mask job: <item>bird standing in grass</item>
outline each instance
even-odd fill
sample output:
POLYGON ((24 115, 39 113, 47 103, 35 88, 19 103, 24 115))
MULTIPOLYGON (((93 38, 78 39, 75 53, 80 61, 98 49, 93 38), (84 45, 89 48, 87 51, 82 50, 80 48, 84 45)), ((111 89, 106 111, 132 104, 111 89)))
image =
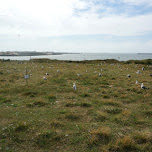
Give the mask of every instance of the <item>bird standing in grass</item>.
POLYGON ((131 77, 128 73, 127 77, 131 77))
POLYGON ((45 80, 47 80, 47 78, 45 77, 42 78, 45 80))
POLYGON ((141 74, 141 72, 139 70, 135 73, 140 74, 141 74))
POLYGON ((150 89, 146 87, 145 87, 142 82, 141 85, 141 89, 150 89))
POLYGON ((73 83, 73 89, 76 90, 77 90, 76 85, 77 84, 73 83))

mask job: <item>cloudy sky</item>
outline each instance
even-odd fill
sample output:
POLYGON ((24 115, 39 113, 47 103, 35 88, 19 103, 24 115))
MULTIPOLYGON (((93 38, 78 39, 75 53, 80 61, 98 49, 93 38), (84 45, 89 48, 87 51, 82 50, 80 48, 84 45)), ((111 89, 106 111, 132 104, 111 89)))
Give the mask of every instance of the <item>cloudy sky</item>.
POLYGON ((141 52, 148 53, 152 53, 152 0, 0 0, 0 51, 12 51, 16 50, 19 51, 23 50, 32 51, 54 51, 79 52, 86 53, 84 52, 115 53, 137 53, 141 52))

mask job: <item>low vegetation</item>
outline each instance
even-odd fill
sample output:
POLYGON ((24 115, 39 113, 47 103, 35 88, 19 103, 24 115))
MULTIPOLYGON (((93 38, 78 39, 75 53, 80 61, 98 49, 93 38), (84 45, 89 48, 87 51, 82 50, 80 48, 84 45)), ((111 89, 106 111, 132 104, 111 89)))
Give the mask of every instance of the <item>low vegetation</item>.
POLYGON ((92 61, 62 61, 43 59, 33 60, 27 61, 12 61, 0 60, 0 135, 0 151, 5 152, 40 152, 45 151, 72 152, 99 152, 148 152, 152 151, 152 70, 152 60, 133 61, 120 62, 116 60, 92 61), (24 80, 25 69, 27 69, 30 79, 24 80), (141 89, 141 82, 149 89, 141 89), (77 88, 75 91, 72 84, 75 83, 77 88), (137 74, 138 69, 141 73, 137 74), (101 71, 101 77, 98 76, 101 71), (45 76, 47 80, 42 79, 45 76), (131 77, 127 77, 128 73, 131 77), (139 82, 136 84, 136 80, 139 82))

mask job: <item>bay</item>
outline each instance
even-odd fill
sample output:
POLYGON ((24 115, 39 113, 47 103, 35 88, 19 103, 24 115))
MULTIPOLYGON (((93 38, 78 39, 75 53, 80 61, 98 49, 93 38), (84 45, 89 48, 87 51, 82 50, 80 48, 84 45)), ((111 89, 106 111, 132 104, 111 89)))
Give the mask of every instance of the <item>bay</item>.
POLYGON ((152 59, 152 54, 145 53, 141 54, 129 53, 82 53, 78 54, 68 54, 56 55, 52 55, 36 56, 30 56, 32 57, 28 56, 0 56, 0 59, 8 60, 6 59, 15 60, 23 60, 38 59, 42 58, 43 59, 45 58, 55 60, 68 60, 75 61, 92 60, 100 60, 111 59, 115 59, 119 61, 135 60, 139 60, 152 59))

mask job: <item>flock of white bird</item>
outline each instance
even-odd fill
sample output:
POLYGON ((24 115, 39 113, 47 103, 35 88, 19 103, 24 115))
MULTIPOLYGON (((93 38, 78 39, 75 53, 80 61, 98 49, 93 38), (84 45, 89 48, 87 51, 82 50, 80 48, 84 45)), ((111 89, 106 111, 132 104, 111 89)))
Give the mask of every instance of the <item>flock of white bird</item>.
MULTIPOLYGON (((150 89, 146 87, 146 85, 145 87, 143 83, 141 83, 141 89, 150 89)), ((73 83, 73 89, 76 90, 77 90, 76 83, 73 83)), ((103 76, 102 75, 101 73, 103 70, 104 69, 101 69, 99 73, 99 77, 103 76)), ((139 70, 135 73, 137 74, 141 74, 141 72, 139 70)), ((46 80, 47 80, 47 77, 43 76, 43 79, 46 80)), ((136 84, 140 84, 136 79, 135 85, 136 84)), ((132 76, 128 74, 127 77, 131 78, 130 77, 132 76)), ((142 68, 143 72, 145 69, 143 66, 142 68)), ((44 67, 45 66, 41 66, 42 70, 44 67)), ((77 76, 79 76, 81 75, 77 73, 77 76)), ((100 67, 100 64, 98 64, 98 67, 100 67)), ((59 70, 57 70, 57 73, 59 73, 59 70)), ((46 73, 46 76, 50 74, 46 73)), ((88 71, 89 70, 86 70, 86 74, 88 71)), ((97 71, 93 72, 96 73, 97 73, 97 71)), ((111 64, 109 65, 113 65, 115 64, 111 64)), ((76 65, 77 67, 80 65, 76 65)), ((120 65, 117 66, 120 67, 120 65)), ((50 66, 49 68, 51 68, 50 66)), ((150 76, 152 76, 151 74, 150 76)), ((101 64, 102 66, 102 63, 101 64)), ((34 67, 33 68, 34 70, 34 67)), ((53 66, 53 68, 54 68, 54 67, 53 66)), ((127 67, 127 69, 128 69, 128 68, 127 67)), ((121 68, 121 70, 122 70, 122 69, 121 68)))
MULTIPOLYGON (((145 86, 144 85, 142 82, 141 85, 141 89, 150 89, 145 86)), ((73 83, 73 89, 76 90, 77 90, 76 83, 73 83)), ((100 73, 99 71, 99 77, 103 76, 101 74, 101 73, 103 70, 102 68, 100 73)), ((139 70, 135 73, 140 74, 141 74, 141 72, 139 70)), ((139 84, 141 83, 138 83, 137 79, 135 83, 135 84, 139 84)), ((127 77, 131 78, 130 77, 132 76, 128 74, 127 77)), ((45 77, 42 78, 45 80, 47 80, 47 78, 45 77)), ((143 66, 142 68, 143 72, 145 69, 143 66)), ((80 74, 77 74, 77 76, 80 76, 80 74)), ((86 69, 86 74, 88 72, 86 69)), ((96 71, 93 73, 98 73, 96 71)), ((46 75, 49 75, 47 72, 46 75)), ((77 67, 79 66, 77 65, 76 65, 77 67)), ((97 66, 100 67, 100 65, 97 66)), ((120 67, 120 65, 117 66, 120 67)), ((56 71, 59 72, 59 70, 56 71)), ((110 64, 113 65, 115 64, 110 64)), ((127 69, 128 69, 128 68, 127 67, 127 69)))
MULTIPOLYGON (((150 89, 146 87, 146 85, 145 87, 143 83, 140 83, 136 80, 135 84, 141 84, 141 89, 150 89)), ((43 76, 43 80, 47 80, 47 77, 45 77, 49 75, 50 74, 46 72, 46 76, 43 76)), ((76 83, 73 83, 73 89, 76 90, 77 90, 76 83)), ((99 72, 99 77, 101 77, 102 76, 101 71, 102 73, 103 69, 100 69, 101 72, 99 72)), ((136 73, 137 74, 141 74, 141 73, 138 69, 136 73)), ((144 69, 146 68, 142 67, 142 71, 146 70, 144 69)), ((132 76, 128 74, 127 77, 131 78, 130 77, 132 76)), ((98 65, 99 68, 101 64, 102 66, 102 63, 98 65)), ((41 66, 42 69, 44 69, 44 66, 41 66)), ((7 70, 8 73, 10 73, 10 70, 7 70)), ((79 76, 81 75, 77 73, 77 76, 79 76)), ((122 67, 119 65, 118 63, 118 67, 122 67)), ((59 70, 57 70, 57 73, 59 73, 59 70)), ((89 70, 86 70, 86 74, 88 71, 89 70)), ((35 68, 33 65, 33 70, 35 68)), ((48 67, 51 68, 55 68, 53 67, 48 67)), ((97 73, 97 71, 93 72, 96 73, 97 73)), ((109 65, 113 65, 115 64, 111 64, 109 65)), ((37 65, 34 66, 39 67, 37 65)), ((77 67, 80 65, 76 65, 77 67)), ((136 65, 135 65, 136 67, 138 66, 136 65)), ((14 67, 15 69, 17 68, 15 67, 14 67)), ((152 74, 149 75, 152 76, 152 74)))
MULTIPOLYGON (((145 86, 144 85, 142 82, 141 85, 141 89, 150 89, 145 86)), ((137 74, 141 74, 141 72, 139 70, 135 73, 137 74)), ((141 83, 138 83, 137 79, 135 83, 135 84, 139 84, 141 83)), ((143 66, 142 68, 143 72, 145 69, 143 66)), ((128 74, 127 76, 130 77, 132 77, 128 74)))

